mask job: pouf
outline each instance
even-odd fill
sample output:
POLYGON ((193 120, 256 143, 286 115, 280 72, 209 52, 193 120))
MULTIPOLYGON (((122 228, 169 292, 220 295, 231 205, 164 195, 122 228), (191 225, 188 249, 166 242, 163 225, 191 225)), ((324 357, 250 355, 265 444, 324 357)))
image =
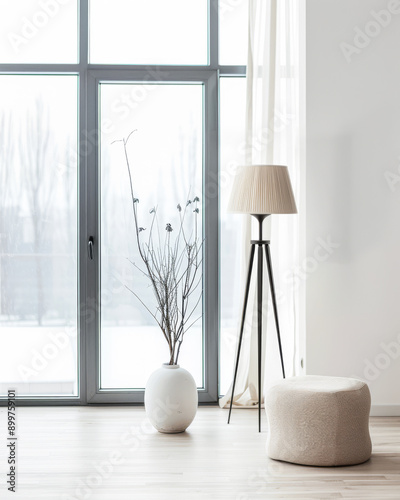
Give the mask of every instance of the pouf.
POLYGON ((300 376, 285 379, 270 388, 266 394, 265 405, 268 421, 268 431, 267 452, 269 457, 273 459, 305 465, 322 466, 338 466, 359 464, 369 459, 371 455, 371 441, 369 433, 369 416, 371 401, 369 389, 366 383, 352 378, 317 376, 300 376))

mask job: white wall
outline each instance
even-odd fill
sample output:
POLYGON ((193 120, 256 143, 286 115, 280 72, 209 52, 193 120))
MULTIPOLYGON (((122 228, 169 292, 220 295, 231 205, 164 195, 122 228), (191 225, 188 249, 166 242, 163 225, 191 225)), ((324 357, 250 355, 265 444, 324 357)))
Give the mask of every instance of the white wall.
POLYGON ((400 2, 391 0, 306 0, 306 66, 307 162, 306 185, 307 198, 306 237, 307 242, 306 323, 306 370, 308 374, 355 376, 368 380, 372 395, 373 414, 400 414, 400 2), (328 251, 319 250, 318 238, 329 239, 339 246, 328 251), (373 14, 382 10, 379 25, 373 14), (361 31, 371 36, 360 35, 361 31))

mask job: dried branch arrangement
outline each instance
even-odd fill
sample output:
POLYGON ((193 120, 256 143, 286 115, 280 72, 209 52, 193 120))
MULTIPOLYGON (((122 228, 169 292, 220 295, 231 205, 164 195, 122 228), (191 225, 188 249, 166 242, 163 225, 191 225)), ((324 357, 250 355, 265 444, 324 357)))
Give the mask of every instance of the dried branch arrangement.
POLYGON ((183 208, 178 204, 176 208, 179 214, 180 223, 176 232, 170 223, 166 223, 164 235, 160 234, 156 206, 149 211, 152 216, 149 232, 139 224, 138 206, 139 201, 134 192, 132 173, 127 150, 127 144, 133 132, 126 138, 116 142, 122 142, 124 150, 129 178, 135 229, 135 236, 140 257, 144 266, 139 266, 135 263, 131 262, 133 266, 146 276, 152 287, 156 301, 156 310, 152 311, 150 306, 146 305, 138 293, 127 286, 126 287, 141 303, 156 321, 160 328, 169 346, 169 364, 173 365, 178 363, 181 346, 186 333, 203 315, 196 316, 202 296, 202 254, 203 240, 198 234, 199 197, 188 200, 183 208), (188 223, 188 216, 193 217, 192 229, 189 233, 185 228, 188 223))

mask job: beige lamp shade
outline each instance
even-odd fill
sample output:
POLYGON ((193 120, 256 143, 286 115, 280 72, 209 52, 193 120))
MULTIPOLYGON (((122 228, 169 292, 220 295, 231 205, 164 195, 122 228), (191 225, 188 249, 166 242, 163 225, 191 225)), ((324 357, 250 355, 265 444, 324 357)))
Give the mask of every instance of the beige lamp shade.
POLYGON ((287 166, 275 165, 251 165, 242 167, 236 176, 233 185, 231 195, 228 206, 228 212, 235 213, 262 214, 290 214, 297 213, 297 209, 291 184, 287 166))

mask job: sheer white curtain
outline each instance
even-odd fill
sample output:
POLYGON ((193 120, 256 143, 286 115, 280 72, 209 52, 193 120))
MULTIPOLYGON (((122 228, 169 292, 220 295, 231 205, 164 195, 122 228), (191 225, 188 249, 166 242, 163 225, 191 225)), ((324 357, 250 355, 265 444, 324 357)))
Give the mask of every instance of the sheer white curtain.
MULTIPOLYGON (((298 0, 249 0, 249 42, 247 72, 246 140, 246 164, 280 164, 288 166, 298 208, 301 211, 300 189, 299 86, 300 8, 298 0)), ((275 215, 268 217, 264 225, 264 238, 271 239, 271 254, 277 298, 286 376, 292 376, 298 372, 297 341, 298 337, 299 297, 295 274, 299 258, 299 217, 295 215, 275 215)), ((257 363, 256 277, 253 273, 238 374, 233 404, 238 407, 250 407, 258 404, 257 363)), ((263 325, 263 378, 265 387, 282 377, 276 332, 270 295, 268 291, 268 278, 265 272, 264 279, 263 325)), ((242 287, 244 291, 251 236, 253 234, 251 216, 247 216, 243 232, 244 257, 242 268, 242 287)), ((232 387, 220 401, 220 407, 229 406, 232 387)))

